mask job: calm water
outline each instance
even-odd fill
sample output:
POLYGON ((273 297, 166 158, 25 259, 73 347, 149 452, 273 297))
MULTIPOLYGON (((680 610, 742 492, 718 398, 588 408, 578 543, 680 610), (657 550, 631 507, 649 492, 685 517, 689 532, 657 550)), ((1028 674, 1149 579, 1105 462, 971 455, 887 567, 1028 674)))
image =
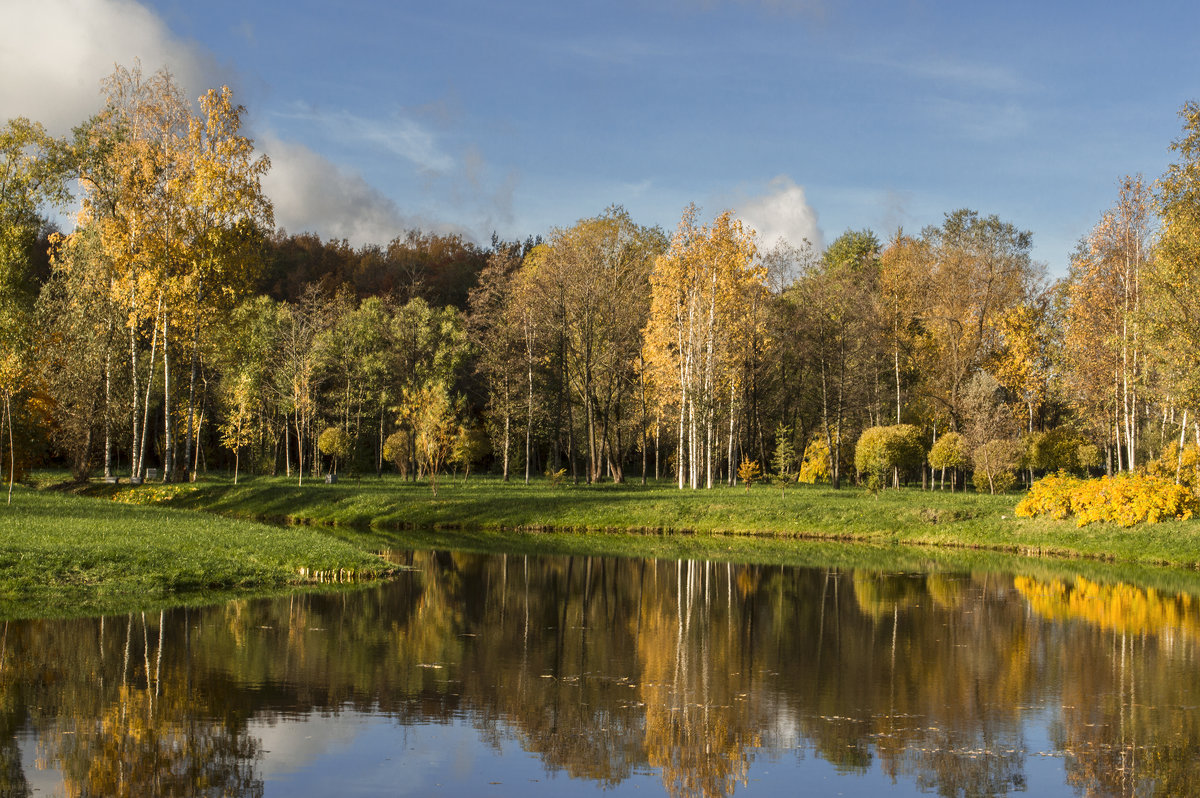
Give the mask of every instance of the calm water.
POLYGON ((60 622, 9 622, 0 645, 0 796, 47 795, 485 795, 864 795, 888 794, 1200 795, 1200 601, 1122 586, 971 574, 912 574, 573 557, 536 557, 415 552, 395 555, 417 569, 392 583, 365 591, 241 602, 210 608, 60 622))

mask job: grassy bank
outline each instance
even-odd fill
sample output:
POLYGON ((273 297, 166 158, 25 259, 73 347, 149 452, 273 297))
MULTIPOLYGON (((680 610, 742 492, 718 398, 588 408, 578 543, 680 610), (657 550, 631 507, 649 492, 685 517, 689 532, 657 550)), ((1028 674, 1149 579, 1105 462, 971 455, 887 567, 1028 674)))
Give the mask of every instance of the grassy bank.
MULTIPOLYGON (((1200 566, 1200 521, 1170 522, 1127 529, 1097 523, 1079 530, 1072 522, 1015 518, 1013 510, 1019 497, 907 490, 885 491, 875 497, 858 488, 790 487, 784 495, 769 486, 690 491, 667 485, 550 485, 542 481, 529 485, 477 478, 465 484, 444 480, 435 498, 427 486, 385 477, 331 485, 315 483, 299 487, 292 480, 259 477, 236 486, 221 480, 174 488, 171 504, 242 518, 381 530, 416 529, 498 531, 705 533, 844 540, 870 543, 972 548, 1027 555, 1078 557, 1147 565, 1200 566)), ((138 492, 155 488, 120 488, 117 497, 137 500, 138 492)))
POLYGON ((389 570, 386 562, 343 540, 299 528, 286 528, 157 506, 140 506, 27 488, 16 491, 11 506, 0 506, 0 618, 72 615, 211 600, 224 596, 338 579, 379 577, 389 570))
POLYGON ((1200 522, 1174 522, 1125 530, 1097 525, 1078 530, 1071 523, 1013 517, 1017 497, 899 491, 873 497, 858 489, 790 487, 785 495, 767 487, 680 491, 669 485, 529 486, 486 480, 442 485, 435 499, 427 486, 384 477, 330 486, 319 483, 299 487, 289 480, 260 478, 237 485, 218 479, 191 485, 116 487, 94 483, 75 495, 59 490, 18 489, 12 507, 0 507, 0 618, 88 614, 220 599, 312 583, 330 575, 381 576, 388 566, 372 553, 388 549, 432 548, 513 554, 613 555, 894 571, 938 570, 1004 572, 1067 580, 1078 574, 1100 582, 1121 581, 1168 591, 1200 592, 1200 522), (300 524, 282 527, 258 523, 255 519, 300 524), (1189 570, 1156 568, 1163 564, 1186 566, 1189 570))

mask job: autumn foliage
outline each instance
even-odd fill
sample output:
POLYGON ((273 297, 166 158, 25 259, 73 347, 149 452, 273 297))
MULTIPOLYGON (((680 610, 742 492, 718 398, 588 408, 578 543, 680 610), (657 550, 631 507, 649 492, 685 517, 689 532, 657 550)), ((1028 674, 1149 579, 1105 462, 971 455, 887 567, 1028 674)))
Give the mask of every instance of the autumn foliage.
POLYGON ((1073 516, 1079 528, 1094 522, 1113 523, 1123 527, 1130 527, 1140 523, 1153 523, 1169 519, 1189 520, 1200 507, 1200 501, 1192 491, 1165 478, 1142 473, 1107 476, 1097 479, 1082 479, 1061 473, 1043 478, 1034 483, 1027 497, 1017 505, 1016 515, 1026 517, 1047 515, 1059 521, 1073 516))

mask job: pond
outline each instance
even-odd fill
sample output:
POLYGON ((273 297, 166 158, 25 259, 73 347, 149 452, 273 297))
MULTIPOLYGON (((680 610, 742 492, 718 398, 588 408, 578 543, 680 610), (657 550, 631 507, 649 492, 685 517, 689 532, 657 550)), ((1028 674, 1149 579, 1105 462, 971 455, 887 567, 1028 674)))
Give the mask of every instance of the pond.
POLYGON ((382 586, 189 609, 65 621, 8 622, 0 641, 0 795, 287 795, 662 795, 888 794, 1183 795, 1200 785, 1200 599, 1113 583, 976 573, 912 573, 570 556, 537 556, 411 551, 391 555, 413 570, 382 586))

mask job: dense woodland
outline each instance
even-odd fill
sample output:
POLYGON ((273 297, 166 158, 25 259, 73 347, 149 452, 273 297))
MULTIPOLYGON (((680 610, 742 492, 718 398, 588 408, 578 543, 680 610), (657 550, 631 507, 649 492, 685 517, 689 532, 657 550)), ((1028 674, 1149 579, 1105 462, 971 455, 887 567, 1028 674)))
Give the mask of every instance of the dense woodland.
POLYGON ((482 247, 460 236, 402 230, 387 244, 362 246, 278 230, 259 181, 271 165, 241 130, 243 111, 226 87, 189 102, 169 75, 119 68, 105 82, 105 109, 59 141, 25 118, 0 126, 0 390, 4 475, 11 480, 44 462, 69 465, 75 475, 185 480, 216 469, 308 479, 332 471, 362 475, 394 470, 411 479, 489 471, 508 480, 541 476, 587 482, 670 478, 691 489, 751 477, 757 469, 805 481, 958 486, 970 474, 978 488, 996 491, 1053 470, 1120 472, 1150 466, 1178 475, 1200 444, 1200 105, 1185 104, 1172 167, 1155 183, 1133 176, 1118 181, 1111 208, 1081 238, 1065 278, 1052 281, 1030 255, 1032 234, 994 216, 960 208, 920 232, 851 230, 818 253, 808 242, 761 241, 728 211, 709 219, 690 206, 674 232, 641 225, 618 205, 566 227, 482 247), (48 220, 68 208, 80 208, 72 232, 57 231, 48 220))

